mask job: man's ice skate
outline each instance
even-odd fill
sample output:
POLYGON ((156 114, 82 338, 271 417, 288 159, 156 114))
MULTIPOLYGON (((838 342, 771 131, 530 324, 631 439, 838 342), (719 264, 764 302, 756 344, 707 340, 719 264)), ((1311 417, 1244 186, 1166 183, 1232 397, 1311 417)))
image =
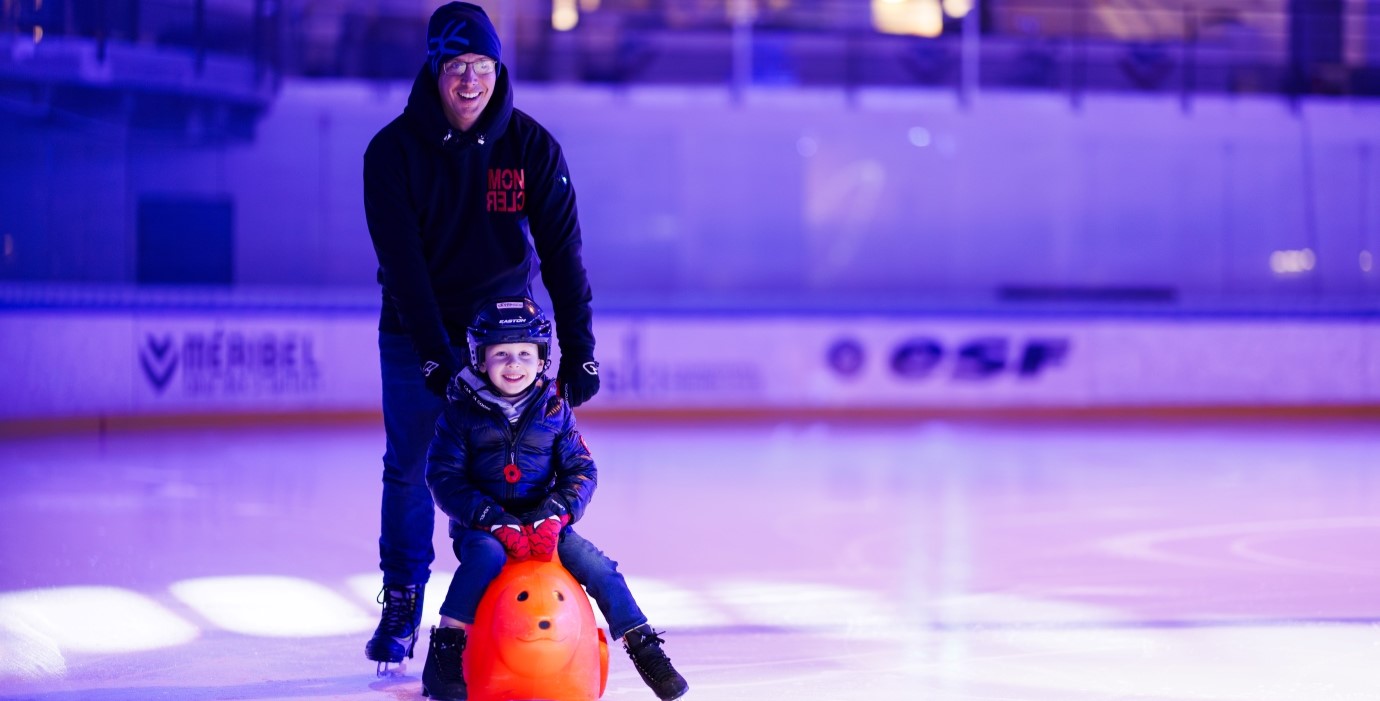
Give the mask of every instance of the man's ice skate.
POLYGON ((624 638, 624 646, 645 683, 652 689, 659 699, 666 701, 681 698, 688 690, 688 683, 673 667, 669 658, 660 648, 664 641, 649 625, 644 625, 629 632, 624 638))
POLYGON ((464 701, 467 697, 467 688, 463 673, 463 654, 466 644, 466 632, 460 628, 432 627, 429 647, 422 675, 422 695, 440 701, 464 701))
POLYGON ((381 621, 366 646, 366 657, 378 663, 376 674, 380 677, 390 673, 390 664, 400 664, 405 657, 411 658, 418 635, 422 609, 423 592, 419 585, 385 585, 376 600, 383 605, 381 621))

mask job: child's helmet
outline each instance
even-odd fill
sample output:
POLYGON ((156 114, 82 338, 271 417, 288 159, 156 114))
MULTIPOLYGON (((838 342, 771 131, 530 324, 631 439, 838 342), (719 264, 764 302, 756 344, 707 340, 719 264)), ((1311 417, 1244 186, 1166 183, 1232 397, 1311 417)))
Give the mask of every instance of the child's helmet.
POLYGON ((485 346, 506 343, 534 343, 538 346, 540 357, 546 362, 543 371, 550 365, 550 346, 552 334, 552 325, 538 305, 528 297, 503 297, 485 303, 467 329, 467 339, 472 365, 477 372, 482 358, 481 353, 485 346))

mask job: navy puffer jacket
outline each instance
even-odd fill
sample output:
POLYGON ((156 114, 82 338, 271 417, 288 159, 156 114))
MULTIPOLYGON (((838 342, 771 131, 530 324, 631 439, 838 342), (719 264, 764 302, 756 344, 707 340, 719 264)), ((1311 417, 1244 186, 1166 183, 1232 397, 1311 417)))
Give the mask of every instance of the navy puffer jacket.
POLYGON ((516 424, 511 424, 500 409, 461 382, 462 396, 449 403, 437 423, 436 435, 429 449, 426 480, 436 502, 451 519, 451 534, 458 528, 477 528, 476 519, 485 508, 496 504, 520 519, 541 507, 551 493, 559 496, 567 507, 572 523, 579 520, 598 483, 596 468, 568 404, 555 392, 555 384, 542 376, 516 424), (506 466, 517 465, 516 473, 506 466))

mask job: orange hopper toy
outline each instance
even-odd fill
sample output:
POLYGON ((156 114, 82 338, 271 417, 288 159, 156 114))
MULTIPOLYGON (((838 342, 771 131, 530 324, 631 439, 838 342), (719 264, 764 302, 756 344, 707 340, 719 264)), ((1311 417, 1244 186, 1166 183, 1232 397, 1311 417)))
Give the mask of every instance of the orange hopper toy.
POLYGON ((607 681, 608 649, 604 631, 596 626, 593 611, 584 591, 555 555, 548 562, 535 559, 508 562, 488 587, 479 604, 462 659, 470 701, 507 701, 538 699, 553 701, 594 701, 602 696, 607 681))

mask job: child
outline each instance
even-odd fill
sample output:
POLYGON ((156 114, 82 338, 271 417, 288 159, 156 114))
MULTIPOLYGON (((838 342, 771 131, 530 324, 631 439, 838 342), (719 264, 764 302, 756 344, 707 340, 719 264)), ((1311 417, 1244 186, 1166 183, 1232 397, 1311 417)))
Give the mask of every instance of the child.
POLYGON ((568 526, 580 519, 596 485, 596 468, 569 407, 544 374, 550 363, 551 324, 537 305, 525 297, 505 297, 485 304, 467 330, 471 367, 462 369, 453 381, 427 457, 427 481, 437 505, 450 517, 450 534, 460 564, 441 608, 441 626, 433 628, 423 675, 423 693, 437 699, 465 699, 467 693, 461 665, 461 655, 482 594, 509 557, 549 559, 555 549, 566 568, 598 604, 615 638, 621 638, 639 673, 661 700, 679 699, 689 687, 661 649, 660 633, 651 629, 612 560, 568 526))

